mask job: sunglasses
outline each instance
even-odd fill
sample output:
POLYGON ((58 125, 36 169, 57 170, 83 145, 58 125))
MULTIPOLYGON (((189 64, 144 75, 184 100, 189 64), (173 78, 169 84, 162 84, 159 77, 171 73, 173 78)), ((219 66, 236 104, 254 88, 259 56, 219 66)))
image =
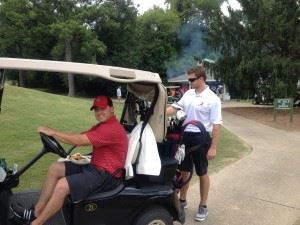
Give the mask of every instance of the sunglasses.
POLYGON ((192 83, 193 82, 196 80, 197 80, 201 77, 196 77, 198 78, 189 78, 188 81, 192 83))

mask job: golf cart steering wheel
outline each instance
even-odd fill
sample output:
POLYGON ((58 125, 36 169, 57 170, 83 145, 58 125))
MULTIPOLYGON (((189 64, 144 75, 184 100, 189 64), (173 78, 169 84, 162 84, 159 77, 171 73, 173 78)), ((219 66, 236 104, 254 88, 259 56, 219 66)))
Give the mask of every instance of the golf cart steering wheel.
POLYGON ((55 154, 58 154, 60 157, 65 158, 67 157, 67 154, 64 149, 60 144, 54 137, 46 135, 46 134, 40 132, 41 139, 44 147, 44 151, 47 152, 51 152, 55 154))

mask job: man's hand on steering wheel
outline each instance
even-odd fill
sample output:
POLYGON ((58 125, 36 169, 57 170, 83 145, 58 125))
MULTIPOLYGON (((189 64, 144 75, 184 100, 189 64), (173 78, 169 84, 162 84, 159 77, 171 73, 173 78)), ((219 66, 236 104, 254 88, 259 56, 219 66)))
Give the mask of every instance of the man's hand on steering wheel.
POLYGON ((40 128, 39 126, 37 130, 39 133, 43 133, 49 136, 54 136, 56 130, 53 129, 49 127, 45 126, 40 126, 40 128))
POLYGON ((39 133, 41 137, 42 142, 44 146, 44 151, 47 152, 51 152, 55 154, 57 154, 61 157, 66 158, 67 156, 67 154, 63 147, 60 144, 54 137, 47 134, 43 132, 39 132, 39 133))

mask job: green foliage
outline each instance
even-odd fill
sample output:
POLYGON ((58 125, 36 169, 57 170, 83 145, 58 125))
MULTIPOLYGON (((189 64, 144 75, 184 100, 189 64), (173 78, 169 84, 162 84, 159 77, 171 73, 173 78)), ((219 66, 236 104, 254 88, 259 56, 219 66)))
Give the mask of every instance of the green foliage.
POLYGON ((270 1, 264 0, 239 0, 242 7, 242 11, 233 11, 231 8, 229 17, 223 15, 220 11, 215 14, 213 21, 210 25, 210 30, 207 39, 208 43, 221 53, 221 55, 216 65, 217 76, 223 80, 229 87, 230 90, 238 97, 244 96, 246 91, 254 94, 255 84, 259 79, 268 79, 271 75, 272 81, 272 94, 277 97, 294 96, 297 82, 300 78, 300 60, 300 38, 299 1, 295 0, 283 1, 285 0, 274 0, 270 1), (282 86, 290 87, 281 93, 279 90, 286 89, 282 86))
MULTIPOLYGON (((179 22, 177 15, 172 12, 165 12, 157 8, 154 13, 145 14, 145 19, 138 18, 137 11, 131 0, 84 1, 80 0, 43 0, 0 0, 0 56, 18 57, 95 63, 134 68, 147 69, 164 75, 166 70, 165 62, 175 55, 177 44, 176 33, 179 22), (153 33, 147 26, 151 23, 160 28, 153 33)), ((67 91, 68 88, 82 93, 89 80, 85 80, 75 77, 70 74, 69 80, 60 78, 56 75, 48 75, 41 78, 39 72, 24 76, 23 86, 32 87, 47 88, 51 91, 67 91)), ((17 75, 12 74, 13 79, 17 79, 17 75)))
POLYGON ((10 0, 1 2, 0 9, 1 26, 0 27, 0 49, 4 55, 15 56, 20 55, 25 56, 31 45, 30 38, 31 33, 31 29, 35 25, 33 21, 35 16, 34 12, 32 9, 32 7, 27 0, 10 0))
POLYGON ((288 93, 287 95, 288 92, 287 89, 288 91, 288 87, 287 83, 284 82, 280 80, 277 82, 276 83, 276 84, 274 88, 274 97, 277 98, 288 97, 288 93))
POLYGON ((138 58, 136 54, 136 47, 137 43, 136 36, 136 30, 137 10, 133 5, 133 1, 116 0, 118 1, 107 0, 98 8, 93 19, 93 27, 98 36, 103 42, 106 46, 106 55, 97 55, 97 61, 101 64, 112 65, 116 65, 124 67, 137 67, 138 58))
POLYGON ((148 11, 138 18, 138 43, 139 65, 138 67, 142 69, 157 72, 163 77, 164 77, 166 70, 166 66, 165 62, 167 61, 176 54, 176 31, 178 30, 180 22, 177 15, 171 11, 165 11, 156 7, 148 11))
MULTIPOLYGON (((95 1, 69 0, 0 0, 0 56, 61 60, 105 64, 110 65, 143 69, 158 72, 164 80, 167 74, 175 75, 183 72, 189 67, 194 65, 203 58, 218 59, 211 69, 215 72, 216 78, 227 84, 232 97, 238 97, 253 96, 259 79, 271 79, 271 95, 281 97, 294 96, 296 85, 300 77, 300 0, 239 0, 242 10, 229 9, 228 17, 221 12, 220 6, 225 0, 165 0, 170 9, 164 10, 156 7, 139 16, 132 0, 99 0, 95 1), (288 87, 284 89, 283 84, 288 87)), ((56 75, 48 75, 41 77, 39 73, 32 73, 25 76, 21 73, 9 75, 15 80, 19 80, 19 85, 26 85, 32 87, 46 88, 52 91, 66 91, 72 86, 75 93, 75 84, 78 92, 86 95, 84 87, 89 87, 89 79, 85 80, 75 77, 74 83, 71 74, 69 81, 56 75)))
POLYGON ((196 18, 197 19, 198 23, 204 23, 204 24, 209 22, 209 15, 221 6, 219 5, 224 1, 222 0, 166 0, 166 2, 170 4, 170 9, 178 14, 181 19, 182 23, 186 23, 196 18), (202 20, 198 20, 201 16, 202 20))
MULTIPOLYGON (((13 0, 7 0, 0 4, 0 17, 1 21, 0 30, 3 35, 0 38, 0 55, 29 58, 46 58, 71 61, 90 62, 96 62, 97 54, 101 55, 105 54, 106 48, 105 44, 101 42, 96 34, 88 22, 88 20, 93 12, 90 8, 95 8, 100 4, 96 1, 75 1, 71 0, 61 1, 48 1, 26 0, 17 1, 13 0)), ((66 80, 63 84, 67 87, 73 86, 74 91, 76 86, 70 79, 68 83, 66 80)), ((33 86, 35 75, 31 79, 27 80, 28 86, 33 86)), ((55 89, 55 86, 49 85, 49 89, 55 89)))
POLYGON ((180 26, 177 31, 177 54, 175 55, 169 60, 167 74, 171 76, 184 74, 187 69, 195 65, 200 62, 205 58, 213 59, 214 61, 215 56, 214 52, 204 41, 208 26, 210 23, 210 17, 212 13, 220 7, 221 1, 217 0, 194 0, 190 1, 184 0, 170 0, 172 1, 167 1, 170 5, 171 11, 175 13, 179 16, 180 20, 180 26))

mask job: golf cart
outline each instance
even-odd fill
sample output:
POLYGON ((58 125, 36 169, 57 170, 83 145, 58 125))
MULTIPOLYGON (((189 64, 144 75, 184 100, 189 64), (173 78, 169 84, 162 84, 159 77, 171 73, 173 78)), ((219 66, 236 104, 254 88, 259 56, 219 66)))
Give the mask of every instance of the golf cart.
POLYGON ((298 88, 295 95, 294 100, 294 107, 296 107, 300 108, 300 88, 298 88))
POLYGON ((172 104, 173 103, 179 101, 183 94, 180 90, 181 88, 181 86, 166 86, 168 98, 168 104, 172 104))
MULTIPOLYGON (((74 202, 67 198, 61 210, 45 224, 50 225, 116 225, 120 224, 125 225, 170 225, 177 221, 183 225, 185 219, 184 212, 177 197, 176 188, 180 187, 175 178, 177 165, 177 161, 174 157, 174 147, 167 138, 167 119, 165 113, 167 101, 166 89, 162 84, 158 74, 144 71, 115 67, 78 63, 38 60, 6 58, 0 58, 0 71, 2 78, 6 70, 16 70, 41 71, 79 74, 85 76, 94 76, 120 83, 126 83, 128 92, 125 101, 120 122, 128 133, 129 137, 137 125, 142 124, 141 137, 144 131, 143 127, 149 124, 153 132, 157 145, 161 166, 159 176, 137 174, 135 167, 142 152, 143 138, 139 138, 139 145, 134 151, 134 156, 131 161, 134 175, 125 179, 112 190, 92 194, 82 201, 74 202)), ((11 225, 17 223, 10 209, 11 204, 17 202, 29 208, 36 202, 40 192, 31 190, 14 193, 13 189, 17 187, 22 175, 43 156, 49 152, 65 159, 75 147, 74 145, 67 151, 53 138, 41 133, 42 150, 29 162, 18 170, 9 168, 5 161, 4 156, 1 156, 0 165, 0 225, 11 225)))

